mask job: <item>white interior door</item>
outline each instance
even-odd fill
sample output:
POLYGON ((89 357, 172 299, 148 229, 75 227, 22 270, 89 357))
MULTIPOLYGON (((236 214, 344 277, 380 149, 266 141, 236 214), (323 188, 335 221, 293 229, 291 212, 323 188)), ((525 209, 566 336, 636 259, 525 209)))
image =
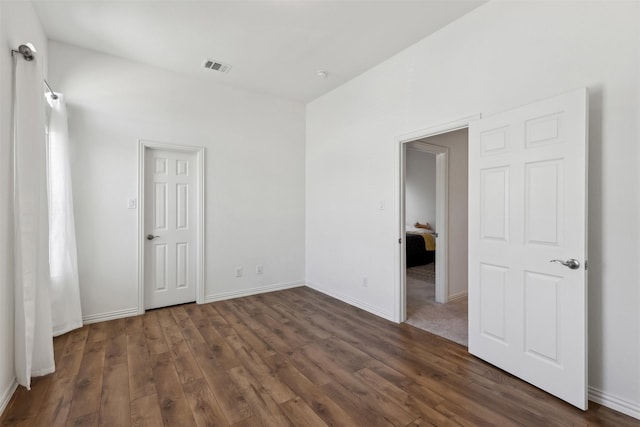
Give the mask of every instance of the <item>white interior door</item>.
POLYGON ((196 154, 190 153, 146 148, 145 153, 145 231, 146 235, 145 246, 145 281, 144 285, 145 309, 148 309, 196 301, 196 256, 195 249, 196 211, 195 207, 196 189, 196 154))
POLYGON ((587 316, 586 233, 587 97, 586 88, 519 108, 470 123, 469 132, 469 352, 582 409, 587 409, 587 316), (575 260, 579 265, 565 266, 552 260, 575 260))

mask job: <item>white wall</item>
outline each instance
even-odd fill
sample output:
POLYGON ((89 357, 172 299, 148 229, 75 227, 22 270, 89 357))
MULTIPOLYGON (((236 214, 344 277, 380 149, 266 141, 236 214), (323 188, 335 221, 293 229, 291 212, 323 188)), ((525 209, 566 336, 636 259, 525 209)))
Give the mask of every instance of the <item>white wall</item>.
POLYGON ((452 132, 445 133, 421 140, 434 145, 448 148, 448 228, 448 245, 447 249, 448 255, 448 297, 456 297, 465 295, 468 288, 468 129, 463 129, 452 132))
POLYGON ((393 203, 397 194, 397 153, 395 137, 477 113, 487 115, 584 86, 590 88, 589 257, 589 378, 593 398, 640 418, 640 388, 639 249, 640 185, 638 173, 640 42, 640 2, 570 2, 490 2, 307 106, 306 201, 306 272, 309 285, 388 318, 394 317, 394 283, 398 282, 395 258, 398 232, 393 203), (381 200, 386 201, 387 210, 377 209, 381 200), (369 276, 368 287, 361 285, 364 276, 369 276))
POLYGON ((304 283, 304 135, 305 110, 302 104, 226 87, 215 83, 216 76, 202 80, 185 77, 129 61, 60 43, 50 42, 50 82, 56 90, 64 93, 67 99, 72 150, 72 170, 83 315, 93 320, 132 313, 138 304, 137 263, 137 210, 127 210, 127 198, 137 197, 137 148, 139 139, 206 147, 206 222, 205 299, 209 300, 304 283), (244 266, 244 277, 235 278, 235 266, 244 266), (264 275, 255 275, 255 264, 264 265, 264 275))
POLYGON ((46 39, 31 4, 27 2, 0 2, 0 414, 8 401, 15 385, 14 354, 14 311, 12 241, 13 234, 12 203, 12 155, 11 147, 12 143, 11 122, 13 104, 12 93, 13 64, 10 50, 28 42, 35 46, 41 59, 46 74, 47 47, 46 39))
POLYGON ((437 230, 435 209, 436 203, 436 163, 434 154, 424 152, 412 149, 407 149, 406 156, 405 207, 405 216, 407 224, 413 225, 417 222, 423 223, 427 222, 437 230))

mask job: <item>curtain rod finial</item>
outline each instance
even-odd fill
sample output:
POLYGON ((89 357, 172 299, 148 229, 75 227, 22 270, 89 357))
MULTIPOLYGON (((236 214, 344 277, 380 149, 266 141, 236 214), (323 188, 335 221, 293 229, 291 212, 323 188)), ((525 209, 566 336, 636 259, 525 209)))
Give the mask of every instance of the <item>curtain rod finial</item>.
POLYGON ((23 55, 24 59, 28 61, 32 61, 34 58, 34 54, 36 51, 35 47, 30 43, 25 43, 27 44, 23 44, 18 47, 18 52, 23 55))

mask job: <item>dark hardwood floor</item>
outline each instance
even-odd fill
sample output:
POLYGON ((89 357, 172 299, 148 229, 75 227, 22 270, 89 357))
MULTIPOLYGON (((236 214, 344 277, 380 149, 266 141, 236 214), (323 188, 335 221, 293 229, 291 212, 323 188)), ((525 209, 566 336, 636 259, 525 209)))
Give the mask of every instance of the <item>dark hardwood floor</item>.
POLYGON ((39 426, 212 426, 217 425, 262 426, 371 426, 480 425, 503 426, 638 426, 640 422, 593 403, 585 413, 469 355, 463 347, 407 325, 396 325, 307 288, 295 289, 203 305, 192 304, 150 311, 143 316, 92 324, 55 339, 56 373, 35 380, 31 392, 19 387, 0 421, 0 425, 39 426))

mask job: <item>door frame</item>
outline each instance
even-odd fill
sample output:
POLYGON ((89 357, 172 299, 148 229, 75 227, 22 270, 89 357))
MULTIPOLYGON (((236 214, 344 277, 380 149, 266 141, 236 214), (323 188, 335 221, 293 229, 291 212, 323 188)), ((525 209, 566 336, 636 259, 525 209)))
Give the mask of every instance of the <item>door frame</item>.
POLYGON ((205 241, 205 182, 204 178, 205 164, 205 147, 200 147, 175 144, 139 139, 138 144, 138 316, 145 313, 144 301, 145 267, 145 161, 145 149, 153 149, 192 153, 196 155, 196 240, 195 244, 196 254, 196 275, 195 283, 196 303, 200 304, 204 303, 204 281, 205 273, 204 269, 205 241))
MULTIPOLYGON (((435 199, 436 207, 436 231, 437 235, 435 255, 436 274, 435 283, 435 300, 439 303, 448 303, 448 297, 448 189, 448 167, 449 149, 421 141, 414 141, 404 144, 405 151, 404 174, 405 182, 406 180, 406 151, 418 151, 435 155, 436 163, 435 181, 436 187, 436 195, 435 199)), ((402 199, 403 212, 406 210, 406 182, 401 195, 402 199)), ((404 281, 402 285, 406 292, 406 275, 403 275, 404 281)), ((406 225, 406 212, 403 213, 402 223, 406 225)))
MULTIPOLYGON (((397 228, 397 238, 399 243, 396 247, 394 257, 395 270, 394 291, 394 311, 393 316, 396 323, 406 322, 406 266, 405 219, 405 202, 404 195, 406 167, 406 144, 422 139, 462 129, 468 128, 470 122, 482 118, 479 113, 434 125, 428 125, 418 130, 398 136, 394 140, 396 180, 394 211, 397 228)), ((448 260, 446 260, 446 251, 443 250, 445 258, 439 266, 444 270, 448 270, 448 260)), ((442 239, 444 246, 449 245, 442 239)))

